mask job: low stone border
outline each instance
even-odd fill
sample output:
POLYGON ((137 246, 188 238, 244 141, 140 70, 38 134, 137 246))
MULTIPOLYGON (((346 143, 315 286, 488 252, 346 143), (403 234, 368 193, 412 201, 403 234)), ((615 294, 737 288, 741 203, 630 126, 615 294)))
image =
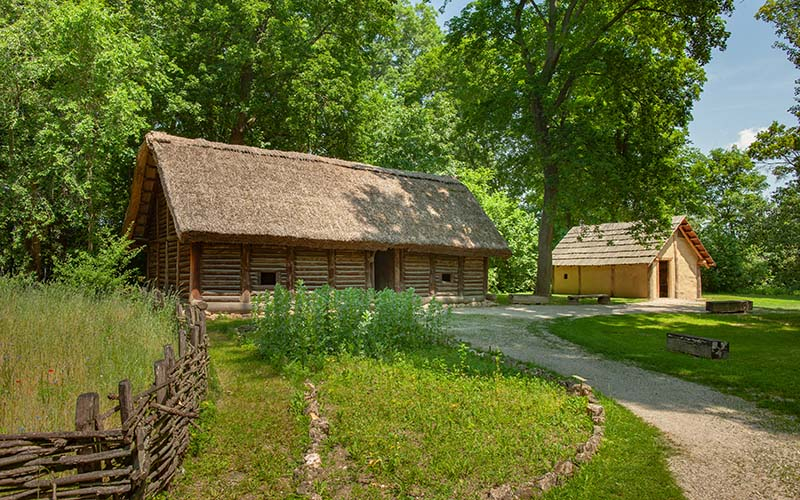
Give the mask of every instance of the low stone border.
POLYGON ((322 496, 314 491, 314 481, 321 471, 321 457, 320 453, 322 445, 329 435, 329 421, 320 415, 320 411, 316 388, 309 380, 305 382, 307 389, 305 395, 306 404, 304 413, 310 417, 309 428, 310 443, 304 455, 303 462, 294 472, 295 480, 299 482, 296 493, 312 500, 322 500, 322 496))
MULTIPOLYGON (((586 411, 591 418, 594 425, 591 436, 583 443, 577 444, 574 457, 557 463, 552 471, 517 486, 506 484, 497 486, 489 490, 484 496, 487 500, 523 500, 538 497, 554 487, 562 484, 576 473, 579 467, 591 460, 597 451, 605 432, 605 410, 594 393, 592 387, 581 380, 576 381, 559 377, 538 368, 530 368, 521 362, 503 355, 505 365, 529 376, 544 378, 555 382, 564 387, 569 395, 587 397, 586 411)), ((493 353, 471 349, 472 353, 482 357, 492 357, 493 353)))

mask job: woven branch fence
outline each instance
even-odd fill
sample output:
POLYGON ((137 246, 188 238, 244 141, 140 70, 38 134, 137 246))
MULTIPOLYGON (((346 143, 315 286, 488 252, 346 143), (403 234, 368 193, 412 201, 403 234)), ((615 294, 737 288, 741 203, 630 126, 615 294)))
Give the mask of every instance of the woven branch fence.
POLYGON ((85 393, 78 397, 76 407, 76 431, 0 435, 0 499, 37 499, 146 498, 164 489, 173 477, 189 444, 189 428, 198 414, 200 404, 207 390, 209 362, 204 303, 196 303, 187 307, 177 306, 180 323, 177 359, 172 345, 164 346, 164 359, 154 362, 155 381, 151 387, 138 395, 133 395, 129 380, 120 381, 118 395, 108 395, 119 403, 106 413, 99 414, 99 393, 85 393), (117 415, 122 426, 104 430, 104 422, 117 415))

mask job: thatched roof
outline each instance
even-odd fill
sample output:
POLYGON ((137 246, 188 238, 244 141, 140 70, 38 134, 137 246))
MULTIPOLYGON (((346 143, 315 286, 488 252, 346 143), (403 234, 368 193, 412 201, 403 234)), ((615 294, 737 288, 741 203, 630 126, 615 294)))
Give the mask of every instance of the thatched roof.
POLYGON ((465 254, 509 256, 510 252, 506 242, 466 187, 454 178, 386 169, 363 164, 306 154, 268 150, 177 137, 157 132, 147 134, 139 154, 125 227, 134 224, 133 238, 143 238, 150 195, 160 182, 181 241, 241 241, 316 247, 378 249, 391 247, 465 254))
POLYGON ((632 232, 637 222, 599 224, 595 226, 575 226, 566 234, 553 251, 553 266, 592 266, 638 264, 649 264, 653 262, 670 237, 677 232, 684 236, 695 250, 701 265, 708 267, 716 265, 713 260, 684 216, 677 216, 672 219, 671 231, 666 234, 652 237, 641 243, 632 232))

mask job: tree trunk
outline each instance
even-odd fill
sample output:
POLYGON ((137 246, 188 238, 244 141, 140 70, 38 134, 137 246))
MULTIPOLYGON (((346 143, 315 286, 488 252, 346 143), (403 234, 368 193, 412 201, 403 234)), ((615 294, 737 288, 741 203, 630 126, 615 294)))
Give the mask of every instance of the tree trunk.
POLYGON ((535 294, 539 296, 551 297, 552 289, 553 270, 552 263, 552 246, 556 216, 558 185, 558 168, 551 160, 544 166, 544 198, 538 236, 538 252, 536 285, 535 294))
MULTIPOLYGON (((246 108, 249 103, 251 90, 254 77, 252 63, 247 63, 242 68, 240 72, 238 97, 240 106, 246 108)), ((237 114, 236 122, 232 128, 229 141, 230 144, 243 145, 246 132, 250 124, 249 116, 241 109, 237 114)))

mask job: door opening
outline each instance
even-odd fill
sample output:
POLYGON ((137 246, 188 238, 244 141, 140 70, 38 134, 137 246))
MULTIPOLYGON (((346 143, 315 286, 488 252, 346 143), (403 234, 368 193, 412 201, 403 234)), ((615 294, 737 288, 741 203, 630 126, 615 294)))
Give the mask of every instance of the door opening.
POLYGON ((393 249, 388 251, 377 251, 375 254, 374 264, 375 280, 375 290, 382 290, 386 288, 393 289, 394 287, 394 253, 393 249))
POLYGON ((658 271, 659 297, 664 298, 669 298, 669 261, 665 260, 660 260, 658 263, 658 271))

